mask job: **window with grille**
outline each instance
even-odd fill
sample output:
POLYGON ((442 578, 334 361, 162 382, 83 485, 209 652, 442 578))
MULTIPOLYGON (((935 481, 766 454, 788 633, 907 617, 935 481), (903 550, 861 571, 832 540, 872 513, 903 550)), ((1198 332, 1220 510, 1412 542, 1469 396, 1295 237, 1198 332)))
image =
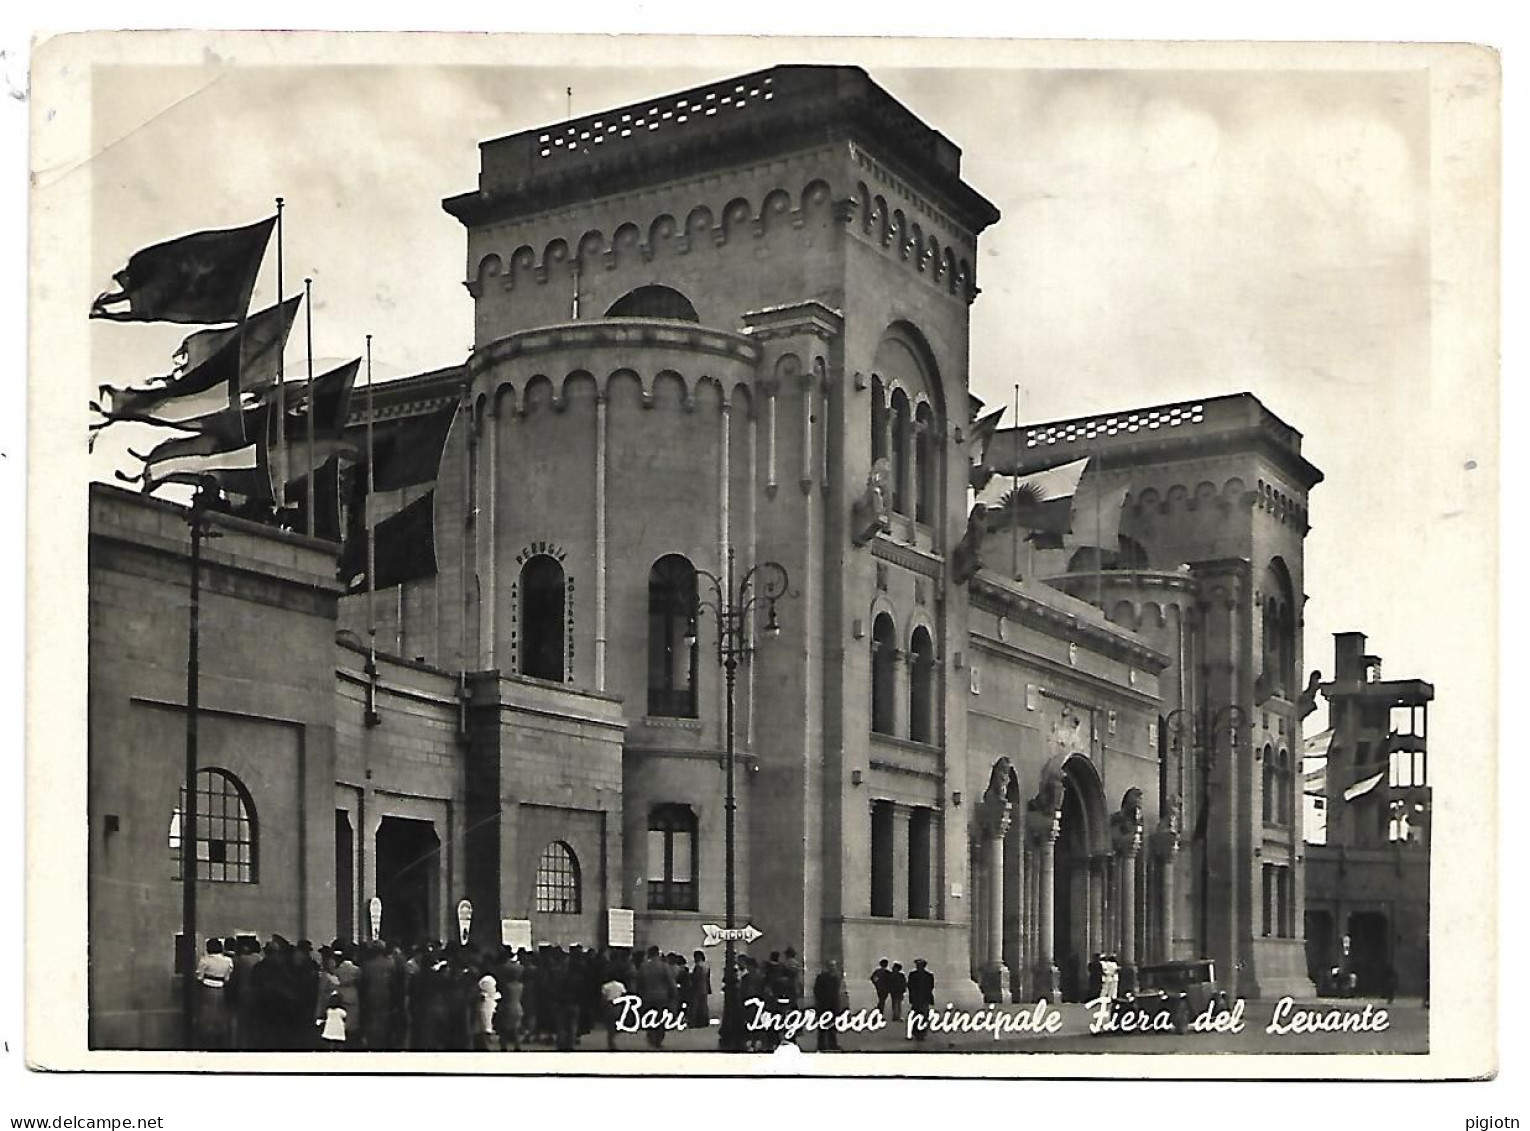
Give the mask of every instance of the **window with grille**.
POLYGON ((572 849, 565 842, 555 841, 546 846, 539 857, 535 880, 535 908, 538 913, 577 914, 581 912, 581 890, 579 865, 572 849))
MULTIPOLYGON (((211 768, 199 771, 196 780, 196 875, 199 880, 232 883, 258 883, 258 841, 255 808, 247 790, 235 776, 221 769, 211 768)), ((172 813, 168 841, 173 863, 173 877, 178 880, 183 877, 183 826, 187 800, 184 784, 179 791, 179 803, 172 813)))
POLYGON ((648 825, 648 906, 654 910, 698 910, 696 849, 697 835, 697 817, 689 805, 668 803, 656 806, 651 810, 648 825))

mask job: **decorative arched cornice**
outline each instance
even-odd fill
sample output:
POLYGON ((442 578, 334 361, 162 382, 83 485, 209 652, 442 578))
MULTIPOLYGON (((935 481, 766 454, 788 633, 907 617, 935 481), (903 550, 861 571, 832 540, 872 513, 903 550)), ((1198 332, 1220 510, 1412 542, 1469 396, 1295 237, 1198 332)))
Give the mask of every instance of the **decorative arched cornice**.
POLYGON ((744 196, 698 202, 685 214, 683 223, 671 212, 613 218, 609 238, 601 228, 589 228, 578 235, 571 245, 577 250, 571 256, 568 238, 553 238, 539 250, 524 242, 506 257, 502 250, 486 251, 471 268, 473 275, 465 284, 474 297, 481 297, 496 287, 512 290, 529 282, 543 283, 558 276, 575 255, 585 272, 601 266, 611 271, 627 263, 648 263, 663 254, 687 254, 701 246, 721 247, 742 238, 764 238, 779 230, 803 227, 812 213, 829 210, 833 195, 829 182, 816 176, 800 184, 779 183, 764 194, 757 206, 744 196))

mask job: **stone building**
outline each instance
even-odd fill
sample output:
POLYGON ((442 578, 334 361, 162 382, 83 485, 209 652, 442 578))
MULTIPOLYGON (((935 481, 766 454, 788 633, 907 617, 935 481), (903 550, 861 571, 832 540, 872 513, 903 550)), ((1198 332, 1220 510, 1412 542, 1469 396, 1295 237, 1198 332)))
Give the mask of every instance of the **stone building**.
MULTIPOLYGON (((1247 393, 1022 427, 995 435, 993 463, 1001 472, 1023 472, 1087 456, 1093 497, 1108 512, 1095 519, 1107 531, 1119 523, 1114 546, 1035 550, 1021 563, 1060 589, 1091 602, 1170 659, 1159 677, 1160 717, 1152 740, 1160 759, 1153 792, 1160 799, 1162 868, 1169 881, 1174 951, 1215 958, 1222 977, 1248 997, 1309 990, 1302 948, 1300 725, 1303 543, 1308 530, 1307 494, 1323 477, 1301 454, 1301 435, 1247 393)), ((1074 515, 1088 534, 1089 514, 1074 515)))
POLYGON ((1336 633, 1334 679, 1319 686, 1328 703, 1329 721, 1324 749, 1312 760, 1314 780, 1321 788, 1326 827, 1323 843, 1306 844, 1305 931, 1309 969, 1314 980, 1335 966, 1355 975, 1358 992, 1427 993, 1432 792, 1429 782, 1427 741, 1428 705, 1433 698, 1433 685, 1420 679, 1382 679, 1380 657, 1366 653, 1366 636, 1359 632, 1336 633))
MULTIPOLYGON (((434 578, 342 597, 320 542, 232 523, 216 569, 247 575, 248 608, 228 604, 226 669, 278 670, 237 685, 295 746, 271 788, 301 789, 307 809, 259 797, 263 840, 283 822, 305 821, 291 866, 260 868, 260 905, 216 928, 368 936, 374 895, 389 938, 447 935, 458 898, 472 900, 474 938, 497 944, 501 919, 532 919, 535 942, 607 942, 606 908, 633 910, 637 942, 689 953, 724 912, 725 692, 707 577, 775 561, 790 578, 770 634, 757 630, 733 700, 738 767, 737 909, 765 935, 752 949, 844 961, 857 1002, 876 959, 928 959, 950 1001, 1085 998, 1093 953, 1137 963, 1209 952, 1236 991, 1256 995, 1303 981, 1295 772, 1268 772, 1294 744, 1306 493, 1321 477, 1300 455, 1300 436, 1246 394, 1020 429, 994 440, 1010 472, 1090 453, 1096 472, 1127 490, 1120 554, 1092 559, 1038 549, 1017 572, 968 528, 974 418, 967 357, 979 236, 999 215, 961 176, 960 151, 854 68, 786 66, 483 143, 479 186, 444 203, 465 228, 476 345, 465 364, 382 385, 352 408, 381 422, 458 406, 434 488, 434 578), (1232 752, 1208 759, 1178 722, 1202 704, 1246 709, 1232 752), (1259 933, 1261 892, 1280 920, 1274 934, 1259 933), (280 693, 299 685, 306 717, 280 693)), ((162 561, 151 600, 177 599, 185 530, 164 506, 96 487, 93 540, 131 557, 144 522, 162 561)), ((103 781, 144 757, 163 760, 162 780, 140 780, 133 834, 162 855, 180 749, 169 732, 124 748, 106 713, 91 719, 103 781)), ((170 998, 167 951, 158 945, 113 1000, 129 1011, 170 998)), ((92 704, 132 701, 143 672, 92 648, 92 704)), ((112 641, 139 601, 106 574, 92 613, 112 641)), ((174 932, 172 877, 155 873, 154 938, 174 932)), ((129 912, 103 893, 101 930, 129 912)), ((93 835, 109 796, 91 783, 93 835)), ((178 662, 171 617, 158 655, 178 662)), ((181 708, 166 674, 166 719, 181 708)), ((93 902, 115 872, 92 873, 93 902)))

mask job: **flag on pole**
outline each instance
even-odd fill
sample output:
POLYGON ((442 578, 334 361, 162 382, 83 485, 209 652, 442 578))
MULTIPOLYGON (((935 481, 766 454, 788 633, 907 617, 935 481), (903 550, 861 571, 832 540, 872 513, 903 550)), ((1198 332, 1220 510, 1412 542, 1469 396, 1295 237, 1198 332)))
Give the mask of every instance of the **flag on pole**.
POLYGON ((1111 486, 1105 484, 1096 470, 1084 475, 1073 501, 1071 528, 1062 541, 1069 548, 1092 547, 1113 553, 1119 550, 1121 521, 1128 488, 1126 484, 1111 486))
POLYGON ((981 489, 988 483, 994 472, 988 461, 988 451, 1002 416, 1005 410, 1001 407, 993 412, 976 420, 972 427, 972 435, 969 447, 969 484, 975 489, 981 489))
MULTIPOLYGON (((342 487, 341 478, 342 458, 356 459, 357 451, 344 441, 326 441, 330 443, 346 443, 346 450, 335 454, 319 463, 313 474, 314 479, 312 536, 321 540, 337 543, 342 543, 345 529, 342 519, 342 487)), ((308 497, 306 477, 288 483, 288 505, 297 511, 293 529, 310 530, 307 520, 308 497)))
POLYGON ((194 335, 202 340, 194 349, 200 360, 154 387, 121 389, 103 384, 96 406, 108 421, 124 420, 181 425, 240 405, 242 392, 269 388, 274 378, 277 357, 283 349, 297 312, 300 296, 248 318, 242 327, 204 333, 217 335, 215 349, 205 352, 215 339, 194 335))
POLYGON ((437 571, 434 537, 434 487, 422 496, 377 523, 375 528, 376 548, 376 575, 374 588, 386 588, 398 585, 406 581, 433 577, 437 571))
POLYGON ((258 391, 276 384, 278 360, 284 349, 303 297, 296 295, 246 318, 239 326, 197 332, 185 338, 175 356, 183 372, 191 371, 216 358, 222 365, 237 367, 243 391, 258 391))
POLYGON ((146 494, 166 483, 195 483, 210 476, 226 492, 264 501, 272 499, 269 464, 270 430, 270 407, 263 405, 250 409, 231 409, 196 422, 201 428, 195 435, 174 438, 161 442, 144 457, 144 468, 137 477, 117 476, 127 482, 140 482, 146 494))
MULTIPOLYGON (((455 403, 429 414, 375 423, 371 475, 374 493, 394 498, 374 498, 372 509, 375 574, 371 588, 387 587, 437 574, 434 540, 434 492, 444 448, 459 406, 455 403)), ((367 589, 366 461, 350 469, 348 485, 341 490, 349 505, 345 543, 340 562, 340 575, 349 593, 367 589)))
POLYGON ((135 252, 122 270, 112 275, 118 289, 101 293, 92 304, 90 317, 119 321, 162 321, 188 323, 236 322, 245 317, 264 253, 275 223, 274 217, 240 228, 194 232, 135 252))
POLYGON ((977 502, 985 505, 989 534, 1018 527, 1055 534, 1066 533, 1072 520, 1073 499, 1088 462, 1086 457, 1014 478, 993 477, 978 495, 977 502))
MULTIPOLYGON (((354 383, 361 363, 359 358, 343 364, 313 379, 311 389, 314 399, 314 432, 316 438, 338 438, 346 427, 354 383)), ((287 391, 288 438, 301 438, 305 435, 307 406, 310 389, 309 382, 294 383, 287 391)))
POLYGON ((376 423, 373 450, 374 472, 374 492, 388 492, 432 482, 438 477, 441 456, 451 427, 458 411, 458 405, 454 403, 429 414, 376 423))

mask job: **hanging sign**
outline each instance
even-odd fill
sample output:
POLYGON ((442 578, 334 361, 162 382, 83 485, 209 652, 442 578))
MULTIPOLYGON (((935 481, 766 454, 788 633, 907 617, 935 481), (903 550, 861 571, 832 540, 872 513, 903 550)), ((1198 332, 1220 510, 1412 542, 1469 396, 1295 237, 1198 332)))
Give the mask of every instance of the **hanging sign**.
POLYGON ((374 896, 368 902, 368 911, 371 929, 371 938, 376 939, 381 937, 381 926, 383 905, 380 897, 374 896))
POLYGON ((532 924, 530 919, 501 919, 501 933, 502 945, 509 947, 512 951, 524 949, 528 951, 532 950, 532 924))
POLYGON ((750 944, 762 937, 764 933, 750 924, 740 928, 723 928, 713 924, 704 924, 702 928, 703 934, 703 946, 712 946, 731 941, 750 944))
POLYGON ((459 925, 460 941, 463 945, 467 944, 472 918, 473 907, 469 900, 463 899, 457 904, 457 920, 459 925))
POLYGON ((607 937, 609 946, 632 948, 635 944, 635 914, 632 909, 616 908, 608 908, 608 916, 607 937))

